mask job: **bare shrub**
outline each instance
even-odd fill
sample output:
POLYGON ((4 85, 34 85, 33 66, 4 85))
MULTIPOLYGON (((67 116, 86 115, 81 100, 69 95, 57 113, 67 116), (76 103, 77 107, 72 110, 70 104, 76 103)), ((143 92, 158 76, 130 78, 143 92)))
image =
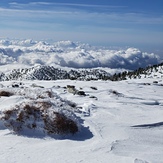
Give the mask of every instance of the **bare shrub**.
POLYGON ((69 133, 76 134, 74 133, 78 132, 78 128, 75 122, 70 119, 68 119, 65 115, 57 113, 56 116, 56 120, 55 118, 56 124, 57 132, 59 132, 59 134, 65 134, 69 133))
POLYGON ((0 92, 0 96, 4 96, 9 97, 13 95, 14 94, 8 91, 2 90, 0 92))
POLYGON ((50 98, 53 98, 54 97, 52 92, 48 90, 44 92, 43 93, 43 94, 38 95, 37 99, 38 98, 44 99, 48 97, 50 98))
POLYGON ((52 92, 51 91, 47 91, 44 93, 47 93, 48 97, 52 98, 53 96, 52 92))
POLYGON ((17 132, 21 130, 21 124, 19 120, 14 120, 17 119, 18 119, 17 114, 17 110, 15 109, 11 110, 4 111, 4 117, 1 118, 4 120, 4 125, 8 128, 14 131, 15 132, 17 132))
POLYGON ((72 134, 76 134, 74 133, 78 132, 78 128, 75 122, 70 119, 69 119, 64 115, 60 113, 54 112, 55 116, 56 116, 54 120, 51 120, 48 118, 45 119, 45 125, 46 129, 48 132, 49 133, 53 133, 60 134, 62 135, 71 133, 72 134))
MULTIPOLYGON (((42 101, 38 101, 40 102, 24 103, 23 103, 18 106, 18 105, 13 109, 7 110, 3 112, 3 115, 1 119, 4 121, 4 125, 11 130, 18 134, 20 134, 25 131, 30 129, 44 133, 51 134, 58 134, 62 135, 69 134, 74 134, 78 132, 78 128, 77 124, 73 120, 62 113, 56 112, 52 107, 51 109, 52 105, 50 102, 42 101)), ((66 111, 71 114, 70 111, 66 111)))
POLYGON ((8 120, 11 116, 12 115, 14 110, 6 110, 8 111, 4 111, 4 118, 3 116, 4 120, 8 120))
POLYGON ((51 107, 52 105, 52 103, 48 101, 40 101, 36 102, 36 103, 41 110, 45 110, 51 107))
POLYGON ((4 125, 11 130, 12 130, 16 133, 20 133, 22 131, 27 128, 32 129, 33 127, 33 123, 34 125, 35 121, 39 120, 41 116, 41 111, 37 108, 33 106, 31 106, 27 104, 23 108, 19 107, 11 110, 4 111, 4 116, 2 118, 4 121, 4 125))

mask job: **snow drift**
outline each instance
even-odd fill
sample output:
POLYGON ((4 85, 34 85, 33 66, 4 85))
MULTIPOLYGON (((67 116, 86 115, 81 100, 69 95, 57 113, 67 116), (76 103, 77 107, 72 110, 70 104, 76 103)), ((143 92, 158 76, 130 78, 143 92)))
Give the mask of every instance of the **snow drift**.
MULTIPOLYGON (((23 132, 29 135, 21 136, 14 135, 0 123, 0 162, 5 163, 27 163, 31 162, 38 163, 48 163, 59 162, 63 163, 68 162, 75 163, 79 162, 88 163, 86 162, 95 163, 162 163, 163 157, 163 141, 162 137, 163 133, 163 122, 162 118, 163 112, 163 99, 161 95, 163 94, 163 81, 161 77, 156 78, 151 78, 135 79, 115 82, 109 81, 89 81, 69 80, 43 81, 23 81, 19 82, 7 81, 0 82, 0 91, 7 91, 11 93, 2 92, 5 96, 0 97, 0 112, 13 111, 13 116, 6 121, 9 123, 12 117, 15 121, 14 114, 18 112, 18 120, 21 120, 21 117, 26 117, 26 108, 29 108, 29 114, 31 111, 31 107, 37 108, 40 106, 40 112, 36 111, 36 120, 33 124, 34 117, 30 116, 23 124, 23 132), (43 120, 39 116, 42 109, 42 104, 46 105, 49 100, 51 101, 50 106, 53 102, 54 110, 55 112, 57 108, 66 108, 66 117, 76 122, 76 120, 70 111, 76 108, 81 112, 74 112, 77 116, 81 125, 80 131, 77 134, 65 136, 60 139, 56 139, 48 135, 46 137, 38 136, 33 133, 27 132, 28 128, 27 124, 34 127, 36 132, 43 131, 47 131, 41 126, 44 126, 43 120), (65 90, 66 85, 75 86, 76 89, 83 91, 90 96, 80 96, 76 94, 74 95, 65 90), (46 92, 52 90, 52 95, 46 92), (74 103, 69 103, 68 101, 72 101, 74 103), (23 112, 25 116, 21 116, 23 112), (76 107, 73 107, 75 102, 76 107)), ((49 116, 55 119, 56 115, 50 114, 52 110, 48 104, 47 111, 49 116)), ((152 72, 153 77, 155 73, 152 72)))
POLYGON ((80 68, 93 68, 98 67, 121 68, 134 70, 140 67, 145 67, 149 65, 158 64, 159 62, 159 57, 155 54, 150 54, 146 52, 143 52, 136 48, 130 48, 119 50, 109 50, 111 49, 93 47, 87 44, 76 43, 69 41, 62 41, 51 44, 45 42, 29 40, 18 41, 14 40, 0 40, 0 65, 2 65, 14 63, 23 64, 31 66, 38 64, 45 65, 57 65, 65 67, 80 68))

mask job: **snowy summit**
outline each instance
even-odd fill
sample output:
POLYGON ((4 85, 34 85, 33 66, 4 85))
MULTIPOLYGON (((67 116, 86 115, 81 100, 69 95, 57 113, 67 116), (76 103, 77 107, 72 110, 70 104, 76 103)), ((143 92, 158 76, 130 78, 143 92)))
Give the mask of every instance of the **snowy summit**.
POLYGON ((99 1, 77 0, 1 0, 0 3, 0 163, 163 163, 163 50, 163 0, 105 0, 99 1))
POLYGON ((104 48, 99 48, 78 42, 62 41, 49 44, 49 43, 41 41, 25 40, 1 40, 0 43, 0 140, 0 162, 5 163, 27 163, 31 162, 38 163, 68 162, 75 163, 81 162, 100 163, 162 163, 163 157, 163 122, 162 118, 163 112, 163 100, 161 95, 163 94, 163 65, 156 54, 150 54, 135 48, 117 49, 112 50, 104 48))

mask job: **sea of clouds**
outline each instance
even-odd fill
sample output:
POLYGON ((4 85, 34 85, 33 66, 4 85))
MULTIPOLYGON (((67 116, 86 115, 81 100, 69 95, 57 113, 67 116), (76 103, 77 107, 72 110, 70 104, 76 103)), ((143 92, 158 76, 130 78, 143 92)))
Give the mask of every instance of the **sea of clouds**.
POLYGON ((136 48, 130 48, 114 50, 103 48, 93 47, 87 44, 80 43, 76 43, 69 41, 63 41, 52 43, 50 44, 42 41, 24 40, 0 40, 0 65, 13 64, 13 63, 18 64, 22 64, 30 66, 39 65, 37 64, 45 65, 49 65, 76 68, 94 68, 98 67, 119 68, 128 69, 132 70, 136 69, 140 67, 145 67, 149 65, 158 64, 159 62, 159 57, 155 54, 151 53, 143 52, 136 48))

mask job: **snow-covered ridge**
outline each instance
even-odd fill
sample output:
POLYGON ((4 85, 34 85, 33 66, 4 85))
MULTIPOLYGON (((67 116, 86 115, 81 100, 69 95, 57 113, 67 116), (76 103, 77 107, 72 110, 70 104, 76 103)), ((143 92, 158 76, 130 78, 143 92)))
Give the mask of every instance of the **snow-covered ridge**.
POLYGON ((146 52, 143 52, 136 48, 131 47, 126 49, 115 50, 90 46, 90 45, 77 42, 75 43, 71 41, 63 41, 57 42, 50 44, 46 42, 41 41, 25 40, 19 41, 21 40, 0 40, 0 65, 13 64, 22 64, 30 66, 34 66, 36 64, 52 66, 56 65, 64 67, 81 68, 109 67, 110 68, 121 68, 134 70, 140 67, 145 67, 149 65, 158 64, 159 62, 159 57, 155 54, 150 54, 146 52))
POLYGON ((149 66, 145 68, 140 68, 134 71, 122 71, 113 75, 106 71, 100 68, 88 69, 70 69, 56 68, 52 66, 36 66, 28 68, 12 69, 14 70, 5 73, 1 72, 0 75, 0 81, 20 80, 61 80, 65 79, 76 80, 88 80, 86 81, 95 80, 111 80, 113 81, 130 79, 151 78, 163 78, 163 63, 159 63, 161 64, 149 66))
POLYGON ((13 69, 13 70, 6 73, 0 73, 0 81, 19 80, 59 80, 63 79, 80 80, 99 80, 97 79, 107 80, 111 76, 110 73, 107 72, 101 69, 82 69, 78 70, 72 69, 68 70, 59 68, 56 68, 52 66, 34 66, 36 67, 17 69, 13 69))
POLYGON ((147 68, 140 68, 134 71, 125 71, 121 73, 115 74, 112 76, 111 75, 111 80, 115 81, 120 80, 133 79, 148 78, 163 78, 163 63, 159 63, 161 64, 145 67, 147 68))

